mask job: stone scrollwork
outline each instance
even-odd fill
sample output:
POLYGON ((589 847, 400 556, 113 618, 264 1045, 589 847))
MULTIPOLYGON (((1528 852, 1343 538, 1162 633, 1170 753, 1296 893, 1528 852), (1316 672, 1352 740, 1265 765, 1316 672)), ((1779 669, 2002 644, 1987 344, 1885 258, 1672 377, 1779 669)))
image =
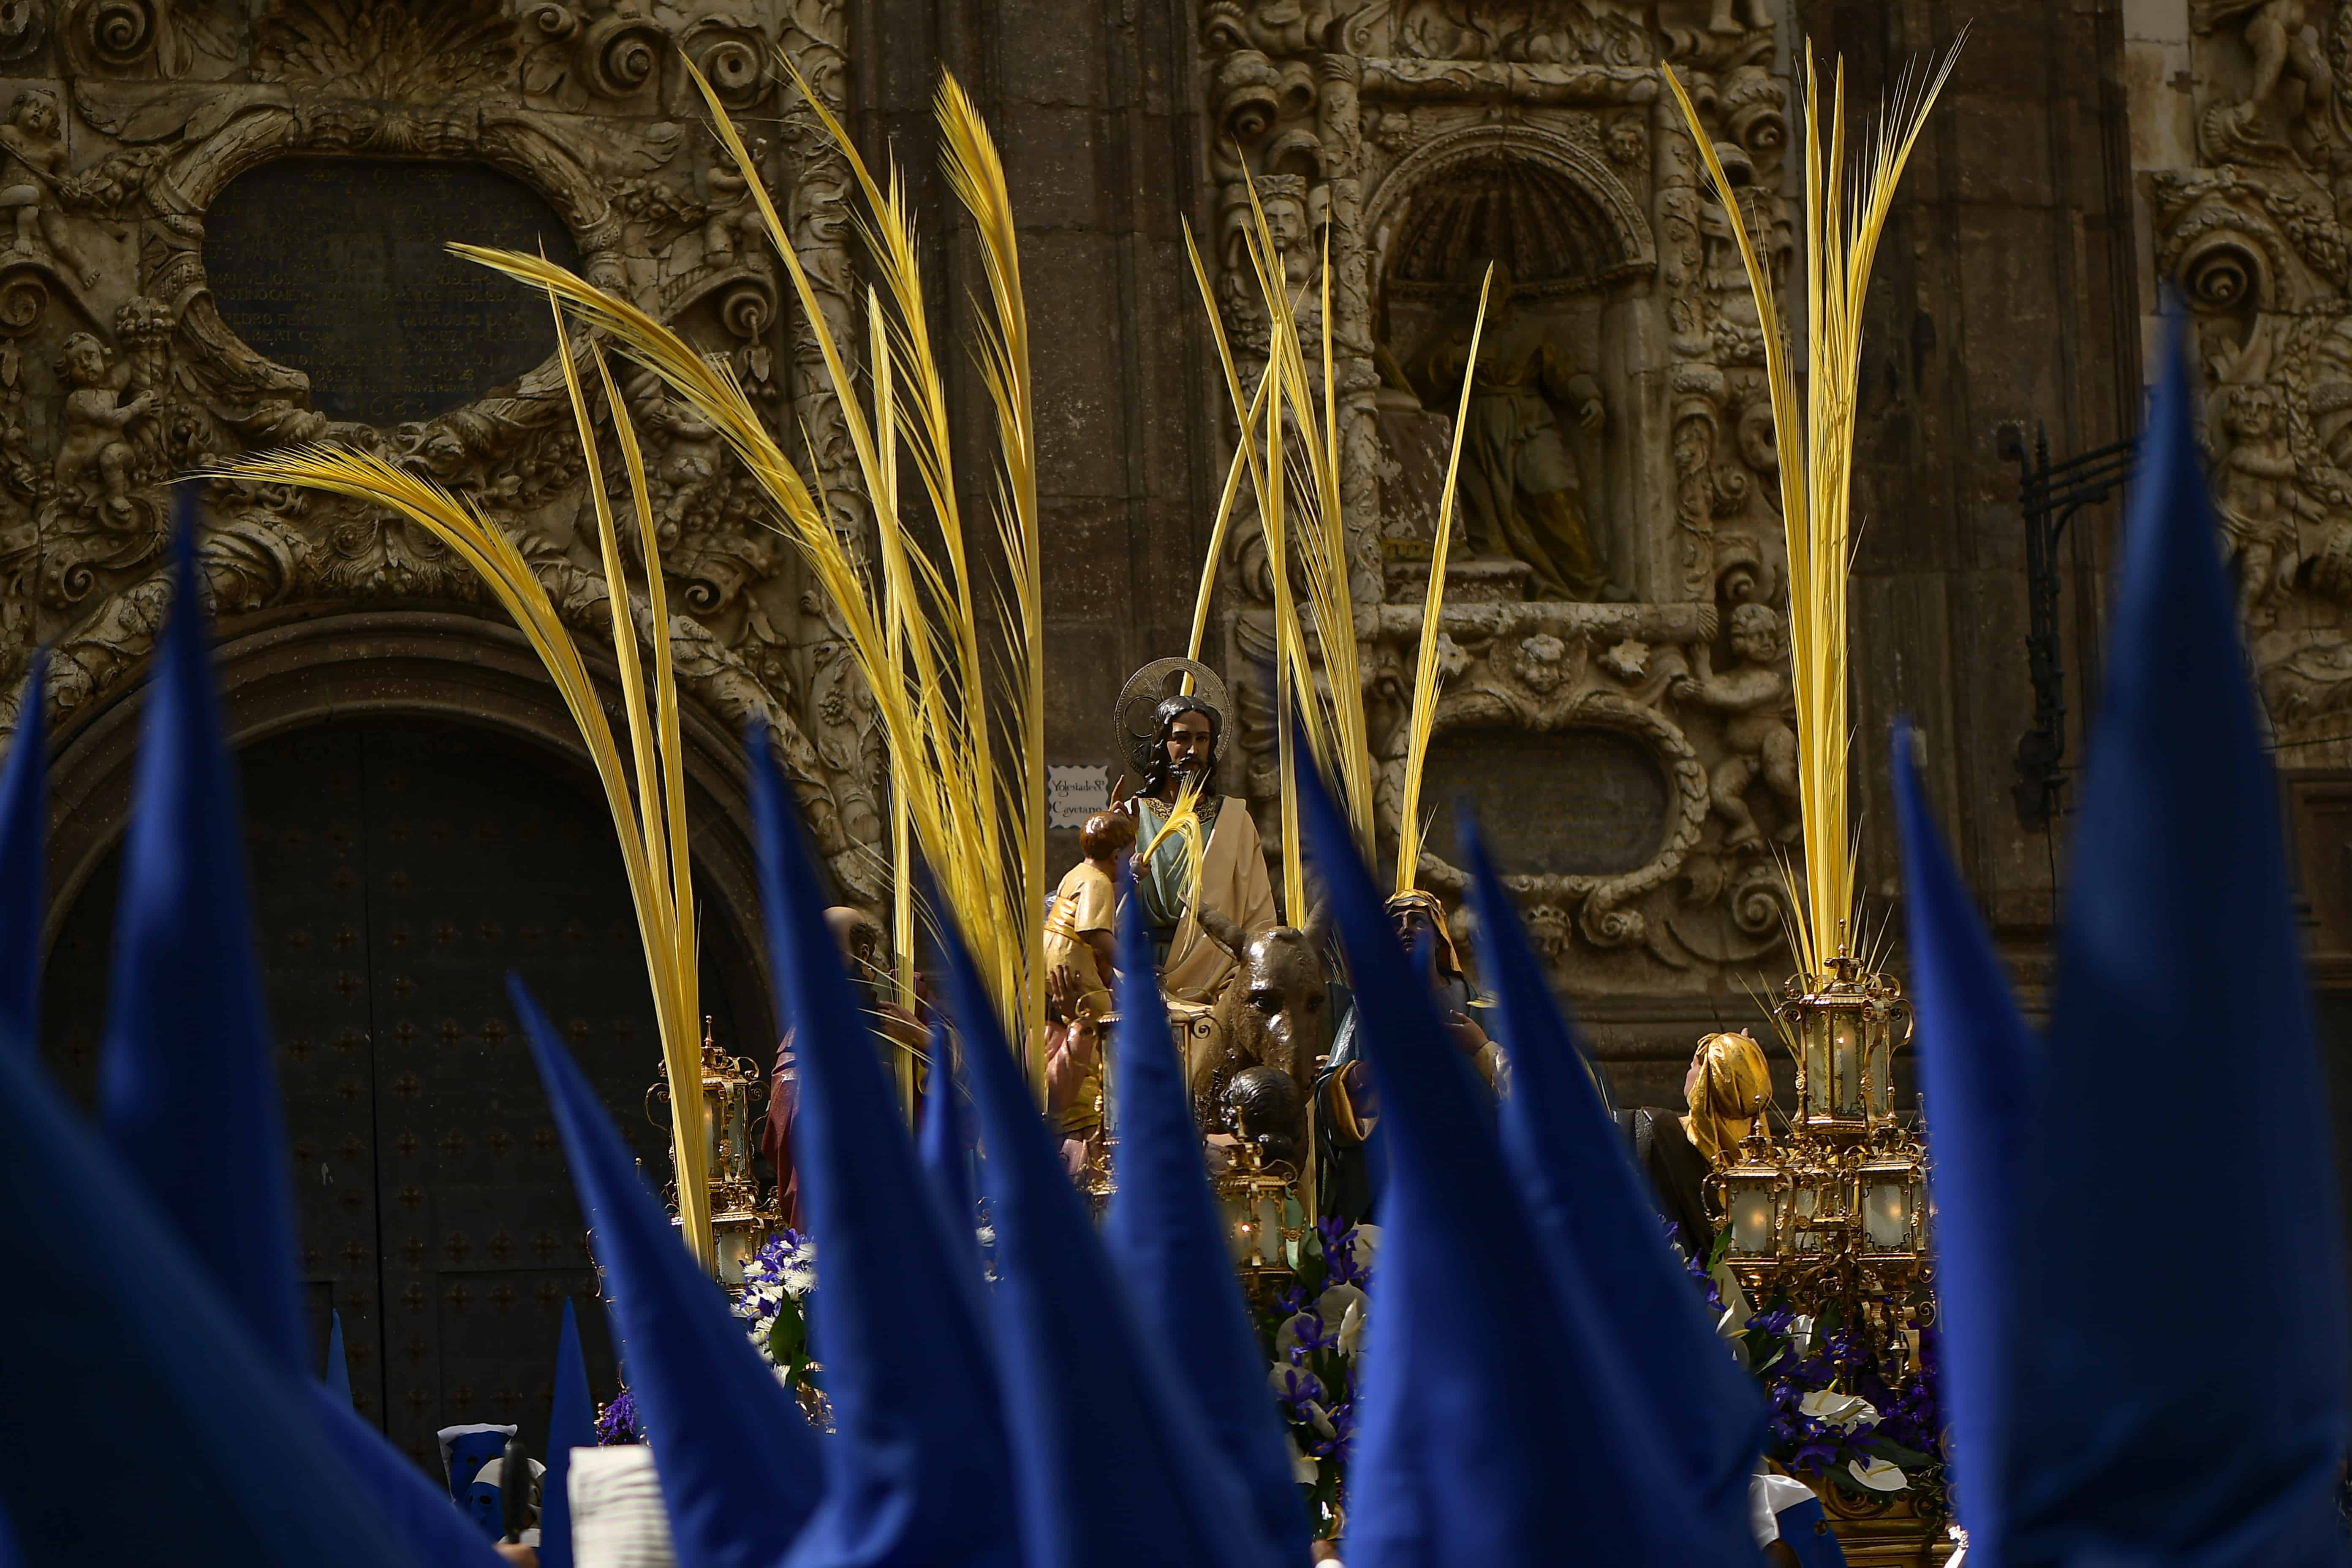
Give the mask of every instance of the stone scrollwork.
POLYGON ((2189 47, 2198 95, 2193 104, 2194 163, 2147 174, 2158 275, 2174 280, 2191 314, 2193 345, 2206 383, 2205 431, 2217 514, 2237 583, 2237 603, 2281 754, 2297 767, 2352 765, 2343 719, 2352 709, 2352 180, 2345 173, 2352 140, 2352 6, 2341 0, 2199 0, 2189 9, 2189 47))
MULTIPOLYGON (((1321 0, 1219 0, 1202 8, 1199 45, 1221 221, 1213 291, 1247 375, 1268 351, 1241 245, 1254 182, 1296 288, 1311 279, 1327 246, 1345 509, 1358 556, 1359 637, 1383 813, 1393 826, 1422 599, 1478 279, 1493 261, 1498 286, 1473 384, 1451 555, 1434 753, 1521 767, 1559 803, 1555 840, 1530 840, 1517 889, 1562 976, 1582 992, 1652 995, 1716 989, 1780 942, 1778 847, 1792 836, 1781 527, 1759 321, 1727 216, 1657 73, 1670 62, 1690 89, 1732 179, 1742 218, 1784 270, 1792 232, 1779 191, 1789 124, 1769 8, 1752 0, 1652 6, 1598 0, 1414 0, 1368 6, 1321 0), (1579 792, 1614 788, 1622 784, 1622 820, 1579 814, 1579 792)), ((1256 519, 1243 511, 1229 535, 1227 564, 1241 590, 1227 632, 1248 792, 1266 810, 1276 793, 1272 704, 1252 672, 1268 663, 1272 568, 1256 519)), ((1422 881, 1451 896, 1462 886, 1434 834, 1422 881)), ((1301 331, 1320 336, 1319 289, 1308 289, 1301 331)))
MULTIPOLYGON (((168 597, 161 560, 173 479, 278 444, 325 439, 361 445, 478 498, 516 532, 565 617, 594 637, 610 631, 585 479, 559 365, 551 359, 477 397, 401 424, 362 424, 322 411, 302 364, 278 363, 243 340, 222 310, 205 260, 207 211, 237 176, 283 158, 386 158, 488 164, 520 182, 561 217, 589 276, 676 325, 769 406, 779 435, 813 443, 812 459, 846 527, 862 521, 856 468, 749 194, 755 178, 775 191, 800 257, 845 334, 850 272, 838 203, 845 175, 771 66, 780 46, 837 110, 844 83, 840 0, 693 0, 658 7, 584 0, 464 0, 426 7, 381 0, 68 0, 0 9, 0 56, 21 83, 0 113, 0 729, 15 725, 16 671, 37 641, 52 647, 51 703, 68 717, 113 690, 151 647, 168 597), (765 137, 739 168, 711 142, 686 58, 765 137)), ((646 447, 657 536, 669 569, 673 651, 685 689, 726 724, 765 718, 845 889, 872 893, 880 784, 872 748, 826 733, 846 710, 830 628, 715 435, 642 374, 622 388, 646 447)), ((472 575, 436 542, 389 516, 330 498, 212 481, 201 559, 222 617, 349 601, 486 601, 472 575)), ((641 635, 651 635, 649 608, 632 586, 641 635)))

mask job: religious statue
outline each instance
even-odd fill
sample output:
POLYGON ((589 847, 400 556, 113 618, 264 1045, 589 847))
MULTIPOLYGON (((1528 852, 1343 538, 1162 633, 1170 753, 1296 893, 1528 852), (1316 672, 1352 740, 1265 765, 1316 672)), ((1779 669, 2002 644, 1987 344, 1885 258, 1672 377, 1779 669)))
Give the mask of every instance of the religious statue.
POLYGON ((1089 816, 1081 828, 1082 858, 1063 879, 1047 910, 1043 934, 1043 965, 1047 983, 1049 1015, 1046 1027, 1047 1111, 1063 1134, 1065 1158, 1081 1169, 1102 1129, 1100 1023, 1111 1011, 1110 990, 1116 945, 1117 858, 1135 843, 1135 826, 1129 815, 1104 810, 1089 816))
POLYGON ((94 469, 102 492, 104 518, 114 524, 127 521, 132 512, 128 492, 139 453, 125 437, 126 426, 148 413, 157 399, 153 390, 141 391, 125 402, 119 399, 126 370, 109 366, 106 347, 89 332, 75 332, 63 342, 55 368, 58 378, 71 386, 64 404, 64 436, 55 462, 54 478, 60 493, 82 489, 94 469))
MULTIPOLYGON (((1591 375, 1575 371, 1541 319, 1518 309, 1508 268, 1497 264, 1488 299, 1486 321, 1461 437, 1460 496, 1467 542, 1475 552, 1515 557, 1534 568, 1529 591, 1538 599, 1622 602, 1631 595, 1610 578, 1608 563, 1591 531, 1574 458, 1564 440, 1553 406, 1565 406, 1584 430, 1598 432, 1606 419, 1600 387, 1591 375)), ((1470 354, 1474 306, 1466 301, 1418 356, 1418 378, 1428 406, 1454 407, 1470 354)))
POLYGON ((2290 588, 2301 554, 2296 537, 2296 518, 2320 521, 2324 510, 2299 489, 2295 464, 2275 393, 2262 387, 2234 387, 2225 395, 2219 420, 2231 441, 2215 473, 2217 511, 2233 554, 2242 620, 2250 626, 2264 626, 2276 617, 2270 601, 2290 588))
POLYGON ((1676 1241, 1688 1258, 1704 1261, 1711 1249, 1717 1226, 1705 1189, 1713 1169, 1738 1162, 1739 1143, 1771 1100, 1769 1069, 1760 1047, 1746 1032, 1709 1034, 1698 1041, 1684 1082, 1685 1109, 1680 1113, 1659 1108, 1639 1108, 1617 1112, 1620 1127, 1630 1142, 1634 1161, 1649 1177, 1658 1211, 1674 1227, 1676 1241))
MULTIPOLYGON (((1352 1002, 1339 1023, 1329 1058, 1318 1079, 1318 1205, 1323 1215, 1355 1224, 1367 1217, 1378 1187, 1372 1139, 1379 1119, 1377 1093, 1360 1055, 1356 1011, 1352 1002)), ((1472 1016, 1486 1004, 1467 974, 1442 902, 1426 891, 1412 890, 1391 897, 1385 904, 1401 945, 1411 954, 1425 955, 1429 967, 1424 977, 1449 1039, 1473 1064, 1491 1089, 1507 1086, 1507 1067, 1501 1051, 1472 1016)))
POLYGON ((1732 851, 1762 844, 1763 836, 1746 800, 1747 790, 1760 777, 1790 810, 1780 837, 1786 841, 1798 834, 1797 739, 1789 714, 1791 691, 1780 615, 1768 605, 1748 602, 1736 606, 1729 616, 1728 640, 1737 666, 1718 673, 1713 669, 1709 646, 1699 642, 1691 648, 1692 671, 1674 679, 1669 689, 1680 700, 1723 714, 1726 755, 1709 775, 1711 806, 1728 825, 1724 848, 1732 851))
POLYGON ((2283 130, 2298 155, 2317 163, 2325 148, 2336 140, 2334 79, 2322 37, 2331 8, 2315 0, 2193 0, 2191 24, 2196 33, 2210 33, 2222 23, 2242 17, 2242 35, 2254 64, 2246 97, 2235 104, 2218 103, 2208 109, 2201 131, 2210 154, 2248 153, 2276 146, 2283 130), (2275 99, 2284 114, 2275 129, 2264 118, 2275 99))
POLYGON ((1748 31, 1772 27, 1773 20, 1767 0, 1711 0, 1708 31, 1718 35, 1739 36, 1748 31))
POLYGON ((1212 937, 1196 916, 1196 905, 1214 906, 1249 935, 1271 930, 1276 922, 1276 904, 1259 835, 1245 801, 1209 794, 1224 726, 1223 715, 1201 696, 1180 695, 1164 698, 1155 708, 1156 732, 1132 759, 1142 771, 1141 788, 1117 805, 1130 815, 1138 834, 1135 884, 1153 938, 1163 991, 1173 999, 1202 1005, 1212 1002, 1235 967, 1236 956, 1212 937), (1191 857, 1180 833, 1151 844, 1186 784, 1198 786, 1197 808, 1204 838, 1199 887, 1189 891, 1191 857))
POLYGON ((751 192, 751 183, 767 146, 763 140, 755 140, 746 147, 754 166, 751 171, 740 167, 722 142, 707 176, 709 215, 704 225, 704 260, 712 265, 732 265, 738 254, 738 236, 756 252, 765 222, 751 192))
POLYGON ((58 103, 54 94, 43 89, 26 89, 15 95, 5 124, 0 124, 0 209, 14 209, 14 228, 9 249, 35 254, 37 234, 59 266, 69 268, 85 289, 96 284, 100 270, 81 255, 68 235, 56 184, 68 174, 67 151, 61 132, 58 103))

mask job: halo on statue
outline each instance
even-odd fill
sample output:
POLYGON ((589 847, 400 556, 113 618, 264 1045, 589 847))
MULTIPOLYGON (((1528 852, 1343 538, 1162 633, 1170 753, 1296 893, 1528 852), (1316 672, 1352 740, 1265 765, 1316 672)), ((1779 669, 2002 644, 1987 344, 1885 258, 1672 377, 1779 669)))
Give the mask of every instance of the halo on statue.
POLYGON ((1190 675, 1193 685, 1192 695, 1216 713, 1220 737, 1230 731, 1231 715, 1227 689, 1221 676, 1199 661, 1179 657, 1155 658, 1134 672, 1126 682, 1113 710, 1118 754, 1135 768, 1148 768, 1160 732, 1155 710, 1162 700, 1177 693, 1178 678, 1190 675))

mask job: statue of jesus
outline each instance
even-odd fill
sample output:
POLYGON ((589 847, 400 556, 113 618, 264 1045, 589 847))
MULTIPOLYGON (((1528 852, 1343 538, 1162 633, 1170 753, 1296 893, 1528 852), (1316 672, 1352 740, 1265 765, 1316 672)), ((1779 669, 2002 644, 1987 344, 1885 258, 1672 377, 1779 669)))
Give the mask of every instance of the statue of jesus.
POLYGON ((1200 696, 1178 695, 1161 700, 1155 711, 1157 735, 1135 759, 1143 768, 1142 787, 1118 805, 1134 816, 1137 829, 1136 889, 1153 936, 1162 991, 1175 1001, 1211 1003, 1234 968, 1234 957, 1202 930, 1192 910, 1202 902, 1231 916, 1245 933, 1255 934, 1277 924, 1275 900, 1258 831, 1244 800, 1208 794, 1223 734, 1223 716, 1200 696), (1191 858, 1181 835, 1172 834, 1145 855, 1188 784, 1202 789, 1196 806, 1205 837, 1200 885, 1191 899, 1186 896, 1191 858))

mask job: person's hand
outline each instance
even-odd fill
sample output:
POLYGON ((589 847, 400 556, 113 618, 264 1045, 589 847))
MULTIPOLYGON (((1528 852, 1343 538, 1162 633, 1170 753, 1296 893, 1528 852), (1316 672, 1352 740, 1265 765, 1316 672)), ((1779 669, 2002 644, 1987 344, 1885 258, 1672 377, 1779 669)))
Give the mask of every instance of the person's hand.
POLYGON ((1465 1055, 1475 1055, 1487 1044, 1487 1037, 1478 1025, 1466 1015, 1459 1011, 1448 1011, 1444 1026, 1449 1038, 1465 1055))
POLYGON ((1601 401, 1598 397, 1588 399, 1579 410, 1578 418, 1581 426, 1588 431, 1599 431, 1604 423, 1605 414, 1601 401))
POLYGON ((526 1543, 499 1542, 493 1543, 494 1551, 506 1562, 520 1564, 526 1568, 536 1568, 539 1561, 535 1548, 526 1543))

